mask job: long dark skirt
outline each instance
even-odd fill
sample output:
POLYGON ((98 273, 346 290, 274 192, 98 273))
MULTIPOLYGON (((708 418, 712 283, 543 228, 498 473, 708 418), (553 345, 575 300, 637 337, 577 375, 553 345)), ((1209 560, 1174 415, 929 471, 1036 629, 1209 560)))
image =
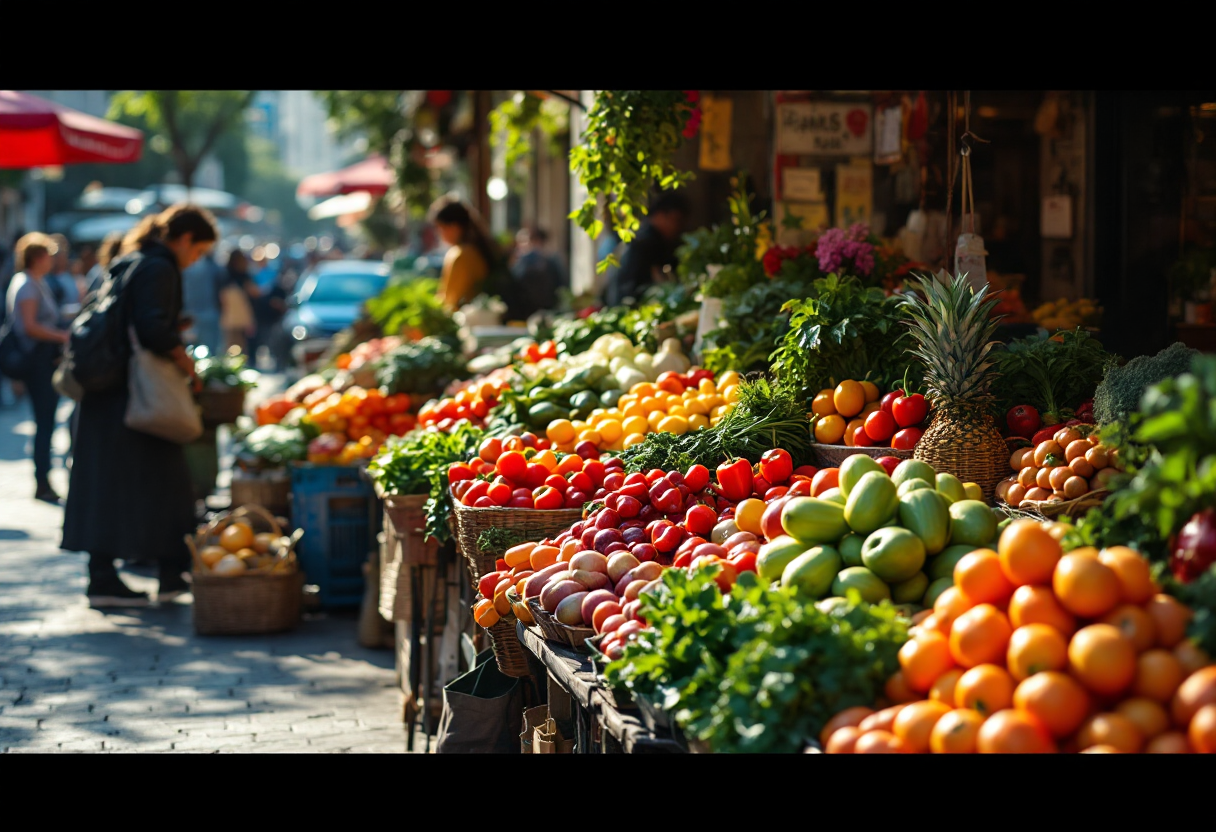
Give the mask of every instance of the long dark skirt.
POLYGON ((166 567, 188 569, 190 557, 183 537, 195 528, 194 499, 191 477, 182 445, 129 429, 124 424, 128 395, 125 384, 114 390, 85 396, 79 404, 79 417, 69 491, 66 500, 62 549, 107 555, 114 558, 156 560, 166 567))

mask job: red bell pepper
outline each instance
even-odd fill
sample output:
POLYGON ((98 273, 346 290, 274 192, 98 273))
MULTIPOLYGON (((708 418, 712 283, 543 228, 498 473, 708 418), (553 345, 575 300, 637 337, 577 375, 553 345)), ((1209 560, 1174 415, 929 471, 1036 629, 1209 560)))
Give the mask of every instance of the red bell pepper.
POLYGON ((750 497, 753 491, 753 477, 750 463, 745 459, 741 458, 718 465, 716 472, 720 491, 729 502, 736 503, 750 497))

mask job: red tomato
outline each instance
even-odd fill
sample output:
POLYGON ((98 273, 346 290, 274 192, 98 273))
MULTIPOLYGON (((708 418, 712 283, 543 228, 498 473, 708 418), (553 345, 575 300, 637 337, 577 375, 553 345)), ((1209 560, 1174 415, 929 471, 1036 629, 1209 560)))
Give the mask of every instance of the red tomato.
POLYGON ((531 363, 537 363, 542 357, 540 347, 535 343, 531 343, 523 350, 524 357, 531 363))
POLYGON ((590 492, 599 487, 605 484, 607 472, 604 463, 597 459, 589 459, 584 461, 582 471, 590 480, 594 487, 591 489, 584 489, 590 492))
POLYGON ((588 494, 595 492, 596 486, 590 476, 583 471, 577 471, 570 475, 568 480, 570 487, 588 494))
POLYGON ((593 442, 584 440, 577 443, 574 449, 575 453, 586 460, 598 459, 600 454, 598 447, 593 442))
POLYGON ((837 487, 839 470, 838 468, 825 468, 818 471, 812 481, 812 496, 817 496, 824 491, 830 488, 837 487))
POLYGON ((487 416, 490 409, 490 404, 480 397, 475 397, 469 405, 469 408, 473 415, 479 418, 483 418, 487 416))
POLYGON ((483 480, 477 480, 473 484, 461 499, 462 504, 469 506, 474 506, 477 500, 488 495, 489 483, 483 480))
POLYGON ((920 424, 924 419, 928 410, 928 405, 923 394, 916 393, 910 396, 901 396, 893 402, 892 415, 900 427, 907 427, 920 424))
POLYGON ((878 410, 871 413, 867 416, 864 423, 866 435, 876 442, 883 442, 889 440, 897 429, 896 421, 892 415, 882 410, 878 410))
POLYGON ((888 475, 891 475, 895 469, 902 461, 900 458, 891 456, 885 456, 876 459, 875 461, 882 465, 888 475))
POLYGON ((812 481, 804 480, 798 480, 789 487, 784 496, 811 496, 812 492, 812 481))
POLYGON ((710 477, 709 469, 703 465, 697 464, 690 467, 683 475, 683 480, 692 492, 696 493, 701 491, 708 485, 710 477))
POLYGON ((892 437, 891 446, 893 449, 904 450, 913 450, 923 433, 922 429, 915 427, 908 427, 899 431, 892 437))
POLYGON ((675 558, 672 564, 672 567, 677 568, 683 568, 689 566, 692 560, 692 551, 688 550, 678 554, 675 558))
POLYGON ((457 500, 461 500, 474 483, 475 480, 467 479, 454 483, 452 486, 452 492, 457 500))
POLYGON ((390 418, 390 432, 398 436, 403 435, 411 430, 416 423, 411 414, 405 413, 394 413, 390 418))
POLYGON ((472 503, 472 507, 481 508, 486 508, 497 507, 497 504, 488 496, 482 496, 472 503))
POLYGON ((479 457, 486 462, 494 463, 499 459, 503 452, 501 439, 491 437, 483 440, 479 447, 479 457))
POLYGON ((718 513, 707 506, 699 504, 689 509, 686 513, 684 522, 687 530, 694 535, 708 536, 718 521, 718 513))
POLYGON ((544 485, 550 474, 547 468, 543 465, 529 462, 527 465, 526 471, 522 480, 524 484, 535 489, 544 485))
POLYGON ((770 488, 764 493, 763 498, 766 502, 773 500, 786 494, 789 489, 785 486, 775 486, 770 488))
POLYGON ((858 426, 855 430, 853 436, 854 445, 858 447, 871 447, 876 445, 876 441, 867 434, 864 424, 858 426))
POLYGON ((610 491, 615 491, 621 488, 625 483, 625 475, 618 471, 611 472, 606 470, 603 480, 600 485, 610 491))
POLYGON ((536 441, 536 446, 537 450, 547 450, 551 449, 552 445, 551 441, 545 437, 538 437, 536 441))
POLYGON ((763 454, 759 463, 759 471, 761 476, 770 483, 786 482, 794 471, 791 455, 783 449, 775 448, 767 451, 763 454))
POLYGON ((563 477, 557 474, 549 474, 543 482, 544 485, 553 488, 563 494, 570 489, 570 483, 563 477))
POLYGON ((534 502, 529 492, 527 496, 520 497, 514 495, 508 503, 508 507, 523 508, 534 508, 534 502))
POLYGON ((521 438, 517 436, 509 436, 504 440, 503 445, 504 451, 517 451, 522 453, 526 448, 523 443, 521 438))
POLYGON ((497 468, 503 475, 515 482, 521 482, 525 479, 528 462, 522 453, 516 450, 509 450, 501 453, 496 462, 497 468))
POLYGON ((753 495, 761 495, 771 488, 772 486, 769 480, 762 475, 753 476, 753 495))
POLYGON ((820 471, 816 466, 810 465, 804 465, 794 469, 791 476, 801 476, 814 479, 812 478, 820 471))
POLYGON ((1041 419, 1037 410, 1029 405, 1018 405, 1008 411, 1006 418, 1008 427, 1013 434, 1029 439, 1040 429, 1041 419))
POLYGON ((739 554, 729 558, 738 573, 747 572, 756 572, 757 552, 744 551, 739 554))
POLYGON ((651 533, 651 542, 660 553, 669 553, 678 549, 683 539, 684 531, 668 520, 660 520, 651 533))
POLYGON ((520 437, 524 445, 529 448, 538 448, 538 438, 536 434, 529 432, 525 432, 520 435, 520 437))
POLYGON ((905 394, 901 388, 890 392, 883 396, 880 401, 880 409, 893 416, 892 409, 895 400, 905 394))
POLYGON ((474 479, 476 475, 467 463, 454 463, 448 468, 449 483, 455 483, 464 480, 469 480, 474 479))
POLYGON ((589 500, 588 495, 584 492, 572 488, 565 494, 564 508, 582 508, 584 504, 589 500))
POLYGON ((563 507, 565 500, 562 494, 553 488, 548 486, 542 486, 534 490, 533 497, 536 509, 547 510, 559 509, 563 507))
POLYGON ((554 341, 550 340, 547 340, 539 345, 539 353, 541 358, 557 359, 557 347, 554 341))
POLYGON ((506 506, 512 496, 512 488, 504 482, 492 484, 488 490, 487 495, 493 502, 496 506, 506 506))
POLYGON ((729 593, 737 579, 738 570, 736 566, 732 561, 719 557, 714 560, 722 567, 715 578, 715 582, 723 593, 729 593))

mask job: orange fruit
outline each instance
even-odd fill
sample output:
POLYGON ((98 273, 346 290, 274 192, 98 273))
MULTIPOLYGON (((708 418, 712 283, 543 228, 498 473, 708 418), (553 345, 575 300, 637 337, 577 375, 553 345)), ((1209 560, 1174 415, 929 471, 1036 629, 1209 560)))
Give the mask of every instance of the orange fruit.
POLYGON ((951 655, 950 643, 945 636, 935 631, 924 631, 901 646, 898 655, 903 676, 909 688, 919 692, 927 692, 939 676, 954 667, 955 662, 951 655))
POLYGON ((1045 671, 1033 675, 1021 682, 1014 691, 1013 700, 1014 707, 1035 717, 1054 737, 1061 738, 1072 735, 1088 715, 1091 701, 1090 696, 1080 684, 1067 674, 1055 671, 1045 671))
POLYGON ((1111 696, 1121 693, 1134 681, 1137 666, 1135 650, 1131 642, 1116 628, 1107 624, 1094 624, 1081 629, 1073 636, 1068 649, 1070 672, 1091 691, 1102 696, 1111 696))
POLYGON ((1141 698, 1131 698, 1123 701, 1116 706, 1115 711, 1130 720, 1137 728, 1146 740, 1157 736, 1165 732, 1171 725, 1170 717, 1163 706, 1159 703, 1149 699, 1141 698))
POLYGON ((1191 720, 1187 735, 1190 745, 1195 752, 1207 754, 1216 754, 1216 705, 1209 704, 1204 706, 1197 711, 1191 720))
POLYGON ((827 741, 823 743, 825 752, 830 754, 853 753, 856 742, 862 735, 859 729, 854 726, 844 726, 833 733, 827 741))
POLYGON ((954 621, 949 640, 950 655, 957 664, 964 667, 973 667, 980 664, 1000 662, 1004 660, 1012 629, 1005 615, 990 604, 980 604, 965 612, 954 621))
POLYGON ((955 699, 958 707, 974 710, 986 717, 1011 706, 1015 684, 1013 678, 1005 669, 994 664, 982 664, 967 670, 958 681, 955 693, 955 699))
POLYGON ((1000 605, 1007 602, 1016 588, 1005 575, 998 554, 988 549, 978 549, 961 558, 955 566, 953 575, 955 585, 963 595, 974 604, 993 604, 1000 605))
POLYGON ((1193 753, 1188 740, 1184 734, 1175 731, 1161 734, 1149 741, 1144 749, 1144 753, 1193 753))
POLYGON ((488 629, 496 624, 500 618, 500 615, 496 609, 493 601, 488 599, 482 599, 475 604, 474 609, 474 617, 476 622, 481 626, 488 629))
POLYGON ((828 416, 837 414, 837 410, 834 403, 834 391, 830 389, 825 389, 816 394, 812 402, 812 412, 820 416, 828 416))
POLYGON ((864 388, 857 382, 853 380, 846 380, 838 384, 833 393, 833 401, 835 412, 845 417, 851 417, 861 413, 866 403, 864 388))
POLYGON ((227 526, 220 534, 219 544, 231 554, 246 548, 252 548, 254 541, 254 534, 251 527, 244 523, 236 522, 227 526))
POLYGON ((1099 618, 1114 608, 1121 601, 1122 591, 1116 572, 1096 559, 1070 553, 1061 558, 1053 574, 1052 587, 1062 606, 1071 613, 1082 618, 1099 618))
POLYGON ((936 620, 938 629, 945 634, 949 634, 954 621, 963 613, 972 608, 975 604, 966 597, 957 587, 952 586, 945 589, 934 602, 934 616, 936 620))
POLYGON ((1169 703, 1187 674, 1183 666, 1174 653, 1164 649, 1153 649, 1141 653, 1137 658, 1137 667, 1132 689, 1135 696, 1149 699, 1162 703, 1169 703))
POLYGON ((1007 652, 1007 666, 1013 678, 1021 681, 1038 672, 1049 670, 1063 670, 1068 664, 1067 649, 1068 645, 1065 637, 1049 625, 1035 623, 1016 629, 1011 636, 1007 652))
POLYGON ((880 710, 866 717, 857 726, 862 733, 879 732, 888 732, 892 730, 895 718, 902 709, 908 707, 910 703, 903 703, 880 710))
POLYGON ((1197 711, 1204 706, 1216 703, 1216 665, 1195 672, 1182 682, 1171 701, 1171 711, 1176 727, 1186 728, 1197 711))
POLYGON ((858 706, 845 709, 836 714, 826 723, 819 736, 821 744, 825 745, 836 730, 846 727, 856 727, 864 719, 874 713, 873 709, 862 706, 858 706))
POLYGON ((1122 753, 1119 749, 1113 746, 1104 744, 1094 745, 1086 748, 1079 753, 1093 754, 1096 753, 1122 753))
POLYGON ((890 704, 912 703, 925 697, 909 687, 902 671, 896 671, 887 681, 884 686, 884 695, 890 704))
POLYGON ((953 709, 944 704, 930 701, 919 701, 911 704, 897 715, 893 725, 893 734, 900 739, 909 750, 916 753, 925 753, 929 751, 931 733, 938 720, 953 709))
POLYGON ((1001 535, 998 546, 1000 563, 1005 575, 1014 586, 1049 584, 1056 566, 1062 555, 1061 547, 1038 522, 1026 518, 1010 524, 1001 535))
POLYGON ((844 436, 844 444, 851 447, 855 446, 854 437, 856 431, 864 428, 864 420, 860 419, 851 419, 846 426, 844 436))
POLYGON ((929 691, 928 695, 930 700, 941 702, 953 708, 957 707, 955 695, 958 681, 965 671, 956 667, 940 675, 934 682, 929 691))
POLYGON ((1144 652, 1153 646, 1155 642, 1155 624, 1152 616, 1141 607, 1130 604, 1124 604, 1105 616, 1102 621, 1119 629, 1132 643, 1138 653, 1144 652))
POLYGON ((906 748, 903 742, 893 734, 884 730, 876 730, 866 733, 857 739, 854 745, 854 753, 859 754, 890 753, 906 753, 906 748))
POLYGON ((814 428, 815 440, 822 444, 839 444, 844 436, 846 423, 844 418, 836 414, 829 414, 816 420, 814 428))
POLYGON ((1182 639, 1173 649, 1173 653, 1182 666, 1187 675, 1213 663, 1211 658, 1190 639, 1182 639))
POLYGON ((1109 745, 1124 753, 1138 753, 1146 740, 1135 724, 1125 716, 1115 713, 1101 713, 1086 721, 1082 726, 1077 737, 1078 743, 1083 749, 1096 745, 1109 745))
POLYGON ((1158 646, 1172 648, 1182 640, 1192 615, 1191 611, 1185 605, 1168 595, 1157 593, 1145 604, 1145 608, 1154 621, 1158 646))
POLYGON ((1033 624, 1044 624, 1058 631, 1067 639, 1076 631, 1076 619, 1062 607, 1049 587, 1027 585, 1018 587, 1011 598, 1008 607, 1008 616, 1013 627, 1018 628, 1033 624))
POLYGON ((930 751, 934 753, 974 753, 976 749, 976 742, 979 730, 984 721, 984 717, 974 710, 966 709, 956 709, 945 714, 936 722, 930 736, 930 751))
POLYGON ((980 728, 977 737, 977 750, 981 753, 1051 753, 1055 751, 1055 746, 1046 728, 1035 717, 1017 710, 1007 709, 994 714, 986 720, 980 728))
POLYGON ((738 503, 735 512, 735 522, 739 530, 759 535, 764 532, 760 522, 767 506, 762 499, 749 498, 738 503))
POLYGON ((1152 579, 1148 562, 1133 549, 1123 546, 1114 546, 1103 550, 1099 554, 1099 561, 1113 570, 1117 576, 1122 589, 1123 600, 1129 604, 1143 605, 1159 591, 1152 579))

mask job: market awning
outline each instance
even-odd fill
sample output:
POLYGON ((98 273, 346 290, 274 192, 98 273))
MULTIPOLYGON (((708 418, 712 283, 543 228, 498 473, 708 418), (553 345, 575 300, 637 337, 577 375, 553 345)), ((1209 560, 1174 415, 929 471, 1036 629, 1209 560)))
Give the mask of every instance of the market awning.
POLYGON ((384 157, 375 155, 341 170, 311 175, 302 180, 297 189, 297 197, 323 198, 363 191, 372 194, 383 194, 395 183, 395 172, 384 157))
POLYGON ((334 196, 314 206, 307 212, 310 219, 317 220, 361 213, 372 207, 373 195, 366 191, 358 191, 353 193, 334 196))
POLYGON ((143 136, 141 131, 92 116, 35 96, 16 91, 0 90, 0 169, 21 169, 79 163, 130 163, 138 160, 142 154, 143 136))

